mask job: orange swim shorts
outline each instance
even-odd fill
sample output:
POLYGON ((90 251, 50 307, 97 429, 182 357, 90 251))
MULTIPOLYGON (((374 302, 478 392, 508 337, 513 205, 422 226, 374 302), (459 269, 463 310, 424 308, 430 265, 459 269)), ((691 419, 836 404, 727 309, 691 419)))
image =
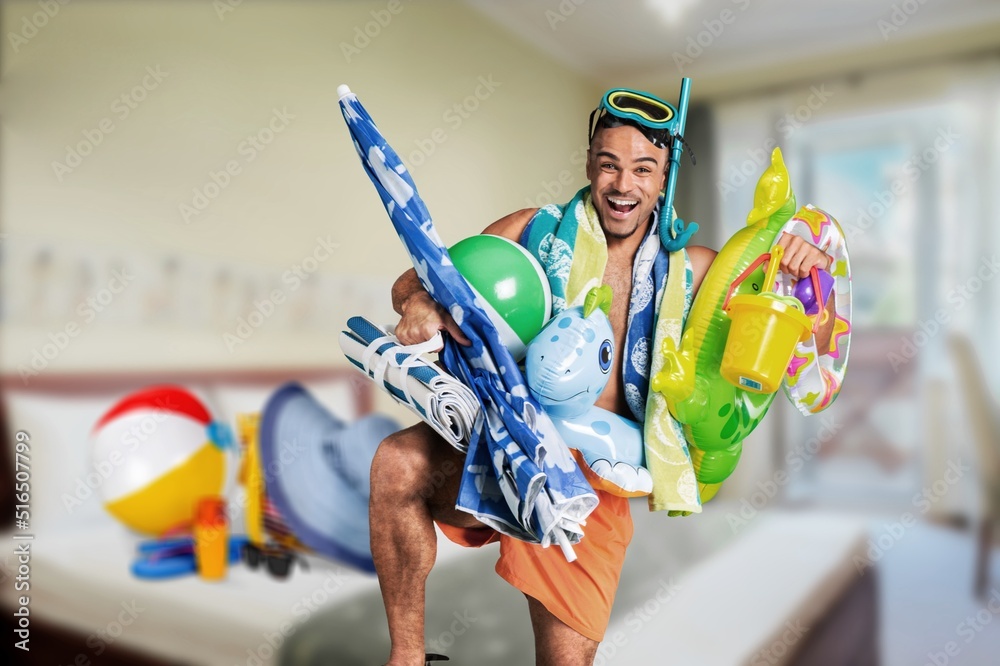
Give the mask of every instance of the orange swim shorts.
POLYGON ((599 504, 587 519, 582 540, 573 547, 577 557, 576 561, 568 563, 558 546, 544 548, 502 535, 491 529, 466 529, 438 524, 443 533, 452 541, 467 547, 478 547, 500 540, 500 556, 496 565, 496 572, 514 587, 540 602, 556 617, 582 635, 599 642, 604 637, 618 585, 627 547, 632 537, 633 529, 628 500, 598 490, 599 504))

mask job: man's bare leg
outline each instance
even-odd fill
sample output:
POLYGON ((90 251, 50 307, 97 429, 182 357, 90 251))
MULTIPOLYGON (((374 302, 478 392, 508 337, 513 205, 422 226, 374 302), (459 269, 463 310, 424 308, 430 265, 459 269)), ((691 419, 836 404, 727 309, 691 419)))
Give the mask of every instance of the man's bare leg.
POLYGON ((470 515, 454 509, 465 457, 445 442, 427 424, 421 423, 393 435, 382 442, 374 457, 371 474, 370 524, 372 552, 387 616, 391 642, 391 653, 387 666, 424 666, 424 648, 425 583, 436 557, 437 540, 433 520, 460 527, 486 528, 470 515))
POLYGON ((598 650, 599 643, 580 634, 550 613, 541 602, 525 594, 528 601, 530 616, 535 638, 536 666, 592 666, 598 650))

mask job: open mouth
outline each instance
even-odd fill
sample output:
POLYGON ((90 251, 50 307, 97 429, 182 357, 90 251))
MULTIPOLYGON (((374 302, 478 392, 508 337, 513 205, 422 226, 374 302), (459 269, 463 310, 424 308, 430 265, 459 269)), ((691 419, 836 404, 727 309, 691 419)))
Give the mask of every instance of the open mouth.
POLYGON ((613 197, 605 197, 612 211, 616 213, 624 215, 630 213, 638 204, 637 200, 613 197))
POLYGON ((557 403, 565 402, 573 399, 582 394, 589 393, 589 389, 585 389, 578 392, 574 394, 564 398, 558 398, 550 396, 540 392, 535 392, 538 396, 550 402, 557 403))

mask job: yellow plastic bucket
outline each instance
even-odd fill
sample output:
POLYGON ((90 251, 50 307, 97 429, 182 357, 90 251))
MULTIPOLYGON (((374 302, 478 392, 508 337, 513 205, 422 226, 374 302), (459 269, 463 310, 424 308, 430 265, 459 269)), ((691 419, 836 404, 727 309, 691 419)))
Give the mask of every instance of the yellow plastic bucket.
POLYGON ((729 301, 726 310, 731 319, 731 326, 720 370, 722 376, 738 387, 748 391, 769 394, 777 391, 783 378, 783 374, 790 362, 797 342, 808 340, 812 330, 812 321, 799 309, 802 305, 793 297, 784 297, 773 293, 734 295, 729 301))

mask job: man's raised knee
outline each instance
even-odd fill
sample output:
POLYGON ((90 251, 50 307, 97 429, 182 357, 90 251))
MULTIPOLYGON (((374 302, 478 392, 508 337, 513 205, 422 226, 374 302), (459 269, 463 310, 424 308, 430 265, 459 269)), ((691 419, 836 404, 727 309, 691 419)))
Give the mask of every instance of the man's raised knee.
POLYGON ((428 469, 430 465, 429 447, 422 439, 420 431, 409 428, 390 435, 381 442, 374 457, 371 470, 371 485, 374 494, 379 489, 391 490, 395 495, 419 495, 427 483, 428 469))

